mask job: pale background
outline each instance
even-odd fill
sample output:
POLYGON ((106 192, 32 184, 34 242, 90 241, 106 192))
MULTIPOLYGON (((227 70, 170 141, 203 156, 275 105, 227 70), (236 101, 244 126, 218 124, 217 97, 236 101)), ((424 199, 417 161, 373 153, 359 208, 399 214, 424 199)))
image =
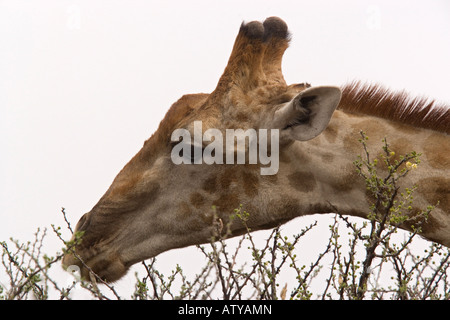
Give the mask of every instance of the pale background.
MULTIPOLYGON (((15 1, 0 0, 0 241, 12 237, 28 241, 38 227, 48 227, 52 224, 64 226, 60 211, 64 206, 74 226, 82 214, 90 210, 107 189, 115 176, 155 130, 171 104, 185 93, 212 92, 226 64, 241 21, 262 20, 269 16, 278 16, 286 21, 293 36, 291 44, 285 55, 283 69, 287 83, 309 82, 314 85, 340 85, 355 79, 379 83, 396 90, 405 89, 415 95, 423 95, 450 103, 450 1, 445 1, 234 1, 131 1, 95 0, 15 1)), ((172 266, 182 260, 189 262, 191 255, 179 250, 162 256, 172 266)), ((285 227, 300 231, 311 219, 297 220, 285 227)), ((50 251, 62 247, 55 238, 47 244, 50 251)), ((319 250, 310 245, 313 256, 319 250)), ((329 236, 318 232, 316 238, 329 236)))

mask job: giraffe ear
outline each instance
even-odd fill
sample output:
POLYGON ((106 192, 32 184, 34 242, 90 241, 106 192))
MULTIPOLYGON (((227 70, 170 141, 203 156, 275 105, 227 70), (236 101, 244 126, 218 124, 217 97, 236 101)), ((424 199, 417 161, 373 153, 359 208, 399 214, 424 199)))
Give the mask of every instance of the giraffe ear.
POLYGON ((320 86, 306 89, 289 102, 285 104, 275 112, 273 122, 273 127, 280 129, 283 136, 287 136, 295 140, 305 141, 313 138, 320 134, 327 126, 331 118, 333 113, 338 105, 341 97, 341 90, 337 87, 320 86))

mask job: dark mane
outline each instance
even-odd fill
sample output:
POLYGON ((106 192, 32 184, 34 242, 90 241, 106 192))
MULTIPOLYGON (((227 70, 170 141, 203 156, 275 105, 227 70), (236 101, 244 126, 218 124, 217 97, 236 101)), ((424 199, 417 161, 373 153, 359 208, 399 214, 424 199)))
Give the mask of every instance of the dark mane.
POLYGON ((412 97, 407 93, 403 91, 399 92, 393 92, 386 89, 379 85, 373 84, 363 84, 360 82, 353 82, 342 87, 342 98, 338 108, 343 111, 349 113, 356 113, 370 115, 395 121, 414 126, 433 130, 450 134, 450 106, 443 104, 439 104, 434 100, 422 97, 412 97))

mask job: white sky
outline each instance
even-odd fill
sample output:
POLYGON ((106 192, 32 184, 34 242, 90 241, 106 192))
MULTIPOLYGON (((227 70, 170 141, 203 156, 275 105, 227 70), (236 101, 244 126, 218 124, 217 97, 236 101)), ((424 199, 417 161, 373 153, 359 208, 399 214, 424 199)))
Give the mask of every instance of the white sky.
POLYGON ((424 95, 450 103, 450 1, 284 1, 162 1, 65 0, 43 1, 0 0, 0 241, 11 237, 30 240, 37 227, 48 227, 52 224, 63 225, 59 209, 64 206, 74 225, 83 213, 88 212, 107 189, 115 176, 155 130, 171 104, 185 93, 212 92, 226 64, 241 21, 262 20, 269 16, 278 16, 286 21, 293 36, 290 48, 286 52, 282 69, 288 83, 308 82, 314 85, 340 85, 355 79, 381 83, 393 89, 405 89, 416 95, 424 95))

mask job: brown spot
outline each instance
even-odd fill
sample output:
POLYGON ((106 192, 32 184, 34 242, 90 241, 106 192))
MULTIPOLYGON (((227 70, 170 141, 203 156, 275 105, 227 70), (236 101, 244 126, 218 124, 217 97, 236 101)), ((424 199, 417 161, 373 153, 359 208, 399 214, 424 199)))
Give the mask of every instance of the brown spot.
POLYGON ((226 189, 228 189, 230 186, 232 182, 236 182, 237 181, 236 174, 236 166, 232 166, 232 167, 226 169, 220 176, 218 181, 221 188, 226 189))
POLYGON ((214 220, 214 216, 211 212, 211 214, 202 214, 200 217, 203 223, 207 225, 212 225, 214 220))
POLYGON ((413 151, 417 151, 409 139, 404 138, 400 138, 395 140, 391 143, 390 143, 388 138, 387 137, 387 142, 389 146, 389 147, 395 154, 392 160, 396 160, 398 161, 400 160, 400 156, 403 156, 413 151))
POLYGON ((321 154, 321 158, 323 162, 328 163, 332 163, 335 157, 333 153, 329 153, 327 152, 323 154, 321 154))
POLYGON ((242 175, 244 191, 247 196, 252 197, 253 197, 258 194, 259 180, 258 176, 255 174, 251 172, 247 171, 243 171, 242 175))
POLYGON ((184 201, 179 204, 177 214, 176 216, 178 221, 185 221, 187 218, 192 216, 192 211, 190 207, 187 202, 186 204, 184 201))
POLYGON ((431 178, 427 178, 423 179, 418 182, 418 191, 431 205, 435 205, 439 202, 438 207, 442 208, 444 211, 450 209, 450 179, 441 177, 435 177, 431 178))
POLYGON ((223 192, 220 195, 217 199, 213 201, 212 205, 216 206, 218 211, 220 211, 226 215, 228 215, 232 214, 234 209, 238 208, 240 204, 238 194, 234 193, 223 192))
POLYGON ((416 216, 418 215, 423 211, 419 209, 414 207, 411 211, 410 216, 412 217, 416 217, 416 219, 414 220, 406 221, 404 225, 405 225, 406 229, 411 230, 412 230, 412 226, 414 223, 414 227, 420 226, 422 229, 422 233, 426 235, 429 239, 429 235, 435 233, 441 226, 437 220, 434 217, 432 212, 429 214, 427 219, 425 222, 425 216, 423 216, 419 218, 416 216))
POLYGON ((438 238, 434 236, 437 233, 438 229, 442 228, 442 227, 438 220, 433 216, 432 211, 431 213, 426 221, 421 225, 422 231, 422 232, 426 238, 436 242, 440 242, 438 238))
POLYGON ((368 205, 369 205, 368 208, 372 205, 375 204, 376 200, 375 196, 372 191, 366 188, 365 193, 365 199, 368 205))
POLYGON ((217 191, 216 176, 214 175, 209 177, 203 182, 202 189, 207 192, 211 194, 215 193, 217 191))
POLYGON ((439 134, 431 134, 424 142, 424 151, 427 159, 427 163, 432 167, 438 169, 446 169, 450 167, 450 145, 448 136, 446 136, 439 134))
POLYGON ((236 115, 235 120, 239 122, 248 122, 250 119, 248 113, 242 112, 238 112, 236 115))
POLYGON ((203 196, 199 193, 197 192, 195 192, 190 195, 190 202, 194 207, 198 208, 202 206, 204 204, 205 200, 203 196))
POLYGON ((361 184, 363 181, 356 171, 356 167, 350 163, 340 168, 339 167, 337 171, 340 173, 337 178, 333 178, 330 176, 329 182, 331 186, 335 191, 340 192, 347 192, 355 188, 365 188, 361 184))
POLYGON ((288 176, 289 182, 290 180, 290 185, 297 190, 303 192, 308 192, 313 190, 316 186, 316 181, 313 174, 309 172, 296 172, 288 176))

